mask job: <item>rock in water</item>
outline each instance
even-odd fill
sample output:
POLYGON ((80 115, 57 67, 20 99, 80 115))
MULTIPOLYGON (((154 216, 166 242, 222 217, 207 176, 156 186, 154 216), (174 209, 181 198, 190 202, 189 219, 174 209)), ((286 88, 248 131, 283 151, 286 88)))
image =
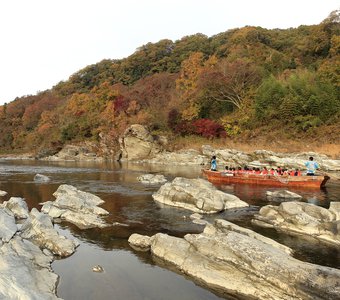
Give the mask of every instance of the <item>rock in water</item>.
POLYGON ((233 195, 225 193, 219 190, 209 182, 203 179, 189 179, 178 177, 171 182, 165 184, 153 195, 153 199, 157 202, 163 204, 186 209, 199 213, 216 213, 226 209, 246 207, 249 206, 246 202, 242 201, 237 197, 233 195))

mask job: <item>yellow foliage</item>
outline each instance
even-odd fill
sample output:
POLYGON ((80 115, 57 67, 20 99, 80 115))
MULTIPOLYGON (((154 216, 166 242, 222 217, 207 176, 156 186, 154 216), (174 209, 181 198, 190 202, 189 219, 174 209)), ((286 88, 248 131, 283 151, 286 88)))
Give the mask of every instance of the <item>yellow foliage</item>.
POLYGON ((179 77, 176 81, 176 88, 179 93, 183 105, 182 115, 183 119, 187 120, 191 120, 198 116, 200 109, 199 104, 195 103, 196 97, 198 79, 203 70, 203 54, 200 52, 196 52, 191 54, 188 59, 182 62, 181 69, 179 77))

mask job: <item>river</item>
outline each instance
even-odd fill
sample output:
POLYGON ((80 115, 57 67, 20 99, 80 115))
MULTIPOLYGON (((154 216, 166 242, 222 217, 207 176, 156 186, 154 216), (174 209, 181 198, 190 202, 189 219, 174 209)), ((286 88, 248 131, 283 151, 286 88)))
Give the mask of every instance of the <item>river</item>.
MULTIPOLYGON (((55 199, 52 195, 61 184, 69 184, 100 197, 106 202, 101 206, 110 212, 107 221, 116 224, 110 228, 81 230, 69 223, 55 224, 61 234, 78 241, 80 245, 71 257, 54 261, 52 265, 53 270, 60 276, 57 292, 58 296, 66 300, 87 299, 116 299, 133 300, 148 299, 152 300, 169 299, 229 299, 229 296, 215 293, 153 260, 148 252, 136 252, 129 246, 127 239, 133 233, 152 235, 159 232, 181 237, 188 233, 202 232, 203 226, 192 223, 189 217, 191 212, 179 209, 159 207, 152 199, 152 193, 158 190, 159 186, 148 186, 138 182, 137 177, 142 174, 151 173, 163 174, 170 180, 177 176, 192 178, 200 177, 200 167, 158 166, 159 165, 80 162, 48 162, 28 160, 0 160, 0 189, 8 192, 7 196, 1 197, 0 201, 8 200, 12 196, 25 198, 29 208, 42 208, 39 203, 55 199), (33 179, 37 173, 49 176, 52 180, 47 183, 36 183, 33 179), (104 267, 104 272, 98 273, 91 271, 96 264, 104 267)), ((219 189, 237 196, 250 204, 250 208, 233 210, 203 217, 210 222, 219 217, 251 229, 274 239, 294 249, 296 258, 306 261, 340 269, 340 250, 333 246, 327 246, 312 239, 293 236, 255 227, 250 222, 253 214, 257 213, 260 207, 267 204, 279 205, 279 202, 268 202, 265 195, 267 190, 275 190, 271 188, 242 185, 232 185, 228 186, 218 186, 219 189)), ((328 208, 331 201, 340 201, 340 181, 330 181, 323 190, 290 190, 303 196, 303 201, 328 208)))

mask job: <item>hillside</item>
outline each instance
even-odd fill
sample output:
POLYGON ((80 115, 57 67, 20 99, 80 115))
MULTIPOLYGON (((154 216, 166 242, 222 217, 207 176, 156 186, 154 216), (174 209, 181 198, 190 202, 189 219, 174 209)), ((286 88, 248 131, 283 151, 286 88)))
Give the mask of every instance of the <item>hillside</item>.
POLYGON ((38 152, 55 152, 65 144, 88 141, 107 144, 111 147, 116 147, 118 138, 128 125, 136 123, 148 125, 152 131, 166 135, 175 143, 183 137, 195 136, 219 143, 226 141, 244 144, 261 143, 269 145, 278 140, 277 146, 284 145, 289 141, 293 145, 301 143, 318 145, 329 144, 340 146, 340 22, 339 11, 334 11, 321 24, 296 28, 271 30, 250 26, 229 30, 211 37, 200 34, 185 37, 174 42, 166 39, 141 46, 135 53, 124 59, 107 59, 78 71, 67 80, 37 95, 18 98, 0 108, 0 151, 4 153, 33 151, 38 152))

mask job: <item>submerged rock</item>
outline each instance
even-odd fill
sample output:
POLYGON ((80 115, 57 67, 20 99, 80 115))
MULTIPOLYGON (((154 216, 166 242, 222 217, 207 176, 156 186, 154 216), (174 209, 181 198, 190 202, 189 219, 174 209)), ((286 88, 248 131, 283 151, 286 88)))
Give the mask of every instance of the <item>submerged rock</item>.
POLYGON ((40 174, 36 174, 34 177, 34 181, 37 182, 49 182, 51 180, 48 176, 40 174))
POLYGON ((259 226, 264 227, 274 228, 281 231, 311 236, 320 240, 337 245, 340 245, 340 206, 338 202, 331 202, 329 210, 328 209, 311 204, 302 202, 284 202, 277 206, 269 205, 262 207, 257 215, 254 215, 253 223, 259 226))
POLYGON ((5 191, 0 190, 0 197, 6 196, 8 193, 5 191))
POLYGON ((266 194, 267 198, 272 199, 302 199, 302 196, 287 190, 277 190, 279 191, 270 192, 272 191, 267 191, 266 194))
POLYGON ((145 184, 162 184, 166 182, 167 182, 167 180, 164 175, 156 174, 157 175, 151 174, 145 174, 138 177, 137 176, 137 180, 145 184))
POLYGON ((200 213, 214 213, 222 211, 226 209, 245 207, 249 206, 246 202, 242 201, 237 197, 220 191, 209 182, 203 179, 189 179, 178 177, 171 182, 164 184, 157 192, 153 194, 153 199, 157 202, 163 204, 186 209, 200 213))
POLYGON ((53 218, 60 218, 74 224, 82 229, 98 227, 101 228, 109 226, 100 216, 104 216, 109 214, 109 212, 97 206, 105 202, 97 196, 90 193, 81 191, 70 185, 60 185, 57 190, 53 195, 57 198, 55 201, 49 201, 43 204, 41 211, 48 214, 53 218))
POLYGON ((180 271, 212 289, 240 298, 253 299, 337 299, 340 293, 340 270, 329 268, 299 261, 291 256, 291 249, 256 233, 251 230, 240 227, 224 220, 216 220, 214 225, 208 224, 202 234, 188 234, 183 238, 172 237, 161 233, 151 236, 151 251, 154 256, 172 265, 180 271))

